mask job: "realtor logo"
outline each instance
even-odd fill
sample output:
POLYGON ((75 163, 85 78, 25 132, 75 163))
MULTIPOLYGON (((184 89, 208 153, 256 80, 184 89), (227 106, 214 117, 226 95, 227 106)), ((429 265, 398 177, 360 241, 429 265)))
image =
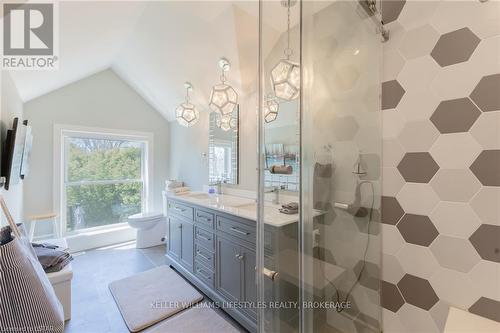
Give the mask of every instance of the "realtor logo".
POLYGON ((12 4, 3 4, 3 51, 2 68, 7 69, 54 69, 57 58, 55 52, 55 26, 54 3, 36 3, 12 4))

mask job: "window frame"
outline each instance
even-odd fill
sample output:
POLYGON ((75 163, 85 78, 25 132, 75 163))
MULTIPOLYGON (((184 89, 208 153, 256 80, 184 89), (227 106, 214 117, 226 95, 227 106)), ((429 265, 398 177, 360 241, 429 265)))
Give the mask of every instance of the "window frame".
MULTIPOLYGON (((152 190, 153 168, 153 134, 148 132, 140 132, 129 130, 88 127, 56 124, 54 127, 54 139, 53 199, 54 211, 59 215, 58 224, 63 236, 109 229, 126 225, 126 222, 88 228, 68 232, 66 229, 66 185, 67 165, 66 160, 68 156, 69 141, 65 138, 86 138, 116 140, 123 140, 141 142, 144 146, 142 153, 141 164, 141 178, 143 183, 142 198, 142 211, 149 211, 152 209, 151 204, 153 196, 152 190)), ((84 184, 95 184, 100 183, 104 184, 108 183, 113 184, 130 181, 135 183, 139 180, 107 180, 103 181, 83 181, 77 183, 84 184)))

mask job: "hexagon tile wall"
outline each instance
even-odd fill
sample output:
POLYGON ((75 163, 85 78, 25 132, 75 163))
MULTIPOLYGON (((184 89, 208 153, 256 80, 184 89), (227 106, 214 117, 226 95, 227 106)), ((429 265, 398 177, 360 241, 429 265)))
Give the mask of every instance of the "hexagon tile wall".
POLYGON ((382 112, 388 121, 384 128, 384 169, 382 209, 383 260, 381 292, 382 296, 384 332, 443 332, 449 306, 457 307, 496 321, 500 322, 500 203, 500 61, 500 1, 421 1, 387 0, 382 5, 383 15, 391 34, 390 40, 384 44, 384 75, 382 87, 382 112))

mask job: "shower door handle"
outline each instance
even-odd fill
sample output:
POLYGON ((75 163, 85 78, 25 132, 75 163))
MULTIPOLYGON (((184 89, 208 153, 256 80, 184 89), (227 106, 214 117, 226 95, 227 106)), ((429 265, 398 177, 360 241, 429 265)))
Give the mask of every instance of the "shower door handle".
MULTIPOLYGON (((268 269, 264 267, 262 273, 267 277, 273 281, 278 278, 279 274, 278 272, 268 269)), ((257 267, 255 267, 255 270, 257 270, 257 267)))

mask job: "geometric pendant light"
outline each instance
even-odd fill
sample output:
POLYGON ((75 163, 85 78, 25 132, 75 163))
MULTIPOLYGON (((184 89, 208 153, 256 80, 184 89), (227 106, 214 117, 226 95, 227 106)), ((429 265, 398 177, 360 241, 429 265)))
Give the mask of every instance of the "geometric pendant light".
POLYGON ((220 114, 216 114, 216 126, 226 132, 232 129, 235 129, 237 125, 237 121, 233 116, 232 114, 221 116, 220 114))
POLYGON ((275 98, 269 97, 268 98, 266 102, 265 100, 264 107, 264 119, 266 123, 274 122, 277 118, 279 109, 279 104, 276 100, 275 98))
POLYGON ((186 98, 185 102, 179 105, 176 110, 176 118, 179 124, 186 127, 190 127, 197 123, 199 119, 199 113, 195 106, 190 102, 189 91, 193 89, 191 83, 185 81, 184 85, 186 89, 186 98))
POLYGON ((221 78, 220 76, 221 83, 213 86, 211 93, 210 99, 209 106, 211 110, 217 113, 221 116, 226 116, 230 115, 236 107, 238 103, 238 95, 232 86, 228 85, 226 82, 226 77, 225 73, 230 70, 230 64, 228 60, 224 58, 221 58, 218 64, 222 71, 221 78))
POLYGON ((294 0, 283 0, 281 2, 283 6, 287 8, 288 19, 287 24, 287 46, 284 51, 285 58, 281 59, 278 64, 275 65, 271 71, 271 83, 275 96, 283 100, 288 101, 294 100, 299 96, 300 90, 300 65, 289 60, 294 51, 290 47, 290 8, 297 2, 294 0))

